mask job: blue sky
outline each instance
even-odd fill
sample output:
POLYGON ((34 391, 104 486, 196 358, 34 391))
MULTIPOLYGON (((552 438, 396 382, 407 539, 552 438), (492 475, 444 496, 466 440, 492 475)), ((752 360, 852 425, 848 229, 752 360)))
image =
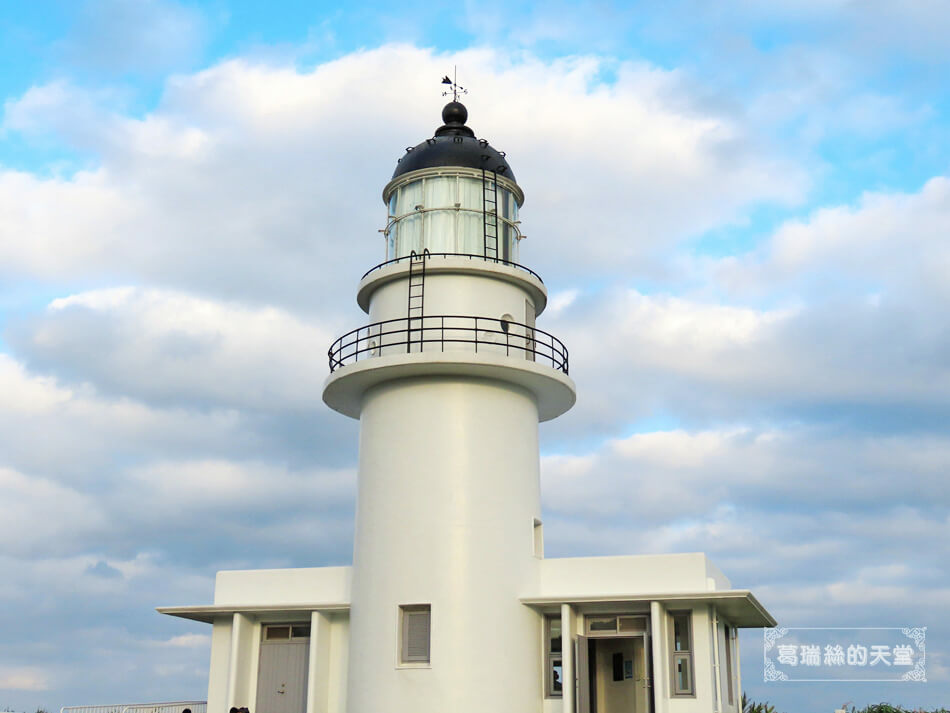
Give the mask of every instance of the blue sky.
POLYGON ((351 546, 356 429, 320 403, 326 345, 363 318, 353 300, 357 278, 382 259, 377 230, 386 216, 378 195, 401 152, 434 130, 443 100, 438 79, 457 65, 474 129, 506 152, 526 194, 521 261, 542 274, 553 298, 539 325, 567 342, 580 400, 568 415, 542 428, 542 486, 550 556, 706 550, 737 587, 750 588, 788 626, 928 626, 928 684, 763 684, 760 637, 743 633, 743 687, 788 713, 884 700, 931 707, 950 701, 950 580, 949 285, 950 161, 949 15, 941 2, 814 1, 574 5, 567 3, 348 4, 89 0, 6 4, 0 16, 0 567, 0 705, 22 710, 116 700, 204 698, 209 640, 206 628, 156 615, 153 606, 209 602, 218 568, 347 564, 351 546))

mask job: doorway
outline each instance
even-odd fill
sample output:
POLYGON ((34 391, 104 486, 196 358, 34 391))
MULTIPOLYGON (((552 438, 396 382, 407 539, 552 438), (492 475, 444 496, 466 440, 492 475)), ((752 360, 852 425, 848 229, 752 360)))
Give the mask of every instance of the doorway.
POLYGON ((578 713, 652 713, 652 700, 651 663, 648 637, 646 633, 628 636, 596 637, 578 636, 578 713))
POLYGON ((268 713, 305 713, 306 706, 309 660, 310 624, 283 625, 264 625, 260 651, 256 710, 268 713))

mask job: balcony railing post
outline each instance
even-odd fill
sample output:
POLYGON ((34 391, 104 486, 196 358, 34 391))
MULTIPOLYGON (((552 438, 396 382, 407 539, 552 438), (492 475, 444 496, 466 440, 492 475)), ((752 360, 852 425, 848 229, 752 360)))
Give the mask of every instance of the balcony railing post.
MULTIPOLYGON (((383 321, 360 327, 345 334, 334 341, 327 352, 328 362, 331 373, 347 364, 361 361, 365 352, 369 352, 371 357, 384 355, 385 347, 397 347, 405 339, 407 353, 411 353, 411 322, 409 317, 383 321), (378 345, 373 346, 374 335, 379 341, 378 345), (394 338, 391 342, 384 338, 390 335, 394 338)), ((439 340, 441 353, 445 351, 446 342, 474 345, 474 353, 478 353, 480 344, 498 344, 492 335, 500 332, 495 326, 500 320, 472 315, 425 315, 420 320, 420 352, 425 350, 424 344, 439 340), (449 326, 450 336, 446 336, 446 318, 461 323, 449 326), (488 326, 484 328, 490 337, 484 340, 480 334, 487 319, 488 326), (440 331, 437 339, 427 334, 436 330, 440 331), (431 320, 439 317, 439 326, 432 325, 431 320)), ((551 334, 525 324, 509 322, 502 324, 501 332, 505 335, 505 354, 510 358, 512 346, 528 355, 541 356, 549 362, 551 366, 565 373, 569 373, 569 354, 563 343, 551 334), (523 343, 512 345, 512 329, 524 330, 516 335, 523 343), (543 344, 544 350, 538 348, 543 344)))

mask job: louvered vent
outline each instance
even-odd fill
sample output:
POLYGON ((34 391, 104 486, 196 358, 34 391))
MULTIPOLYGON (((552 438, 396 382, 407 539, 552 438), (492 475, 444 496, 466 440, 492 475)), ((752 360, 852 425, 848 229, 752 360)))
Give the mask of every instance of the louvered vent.
POLYGON ((431 610, 429 605, 401 606, 402 616, 402 633, 401 658, 403 663, 430 663, 430 618, 431 610))

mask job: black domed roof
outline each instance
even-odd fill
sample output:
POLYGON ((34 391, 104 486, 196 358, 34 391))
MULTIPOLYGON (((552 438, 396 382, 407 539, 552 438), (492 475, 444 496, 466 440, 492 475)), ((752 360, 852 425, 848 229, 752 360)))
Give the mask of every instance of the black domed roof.
POLYGON ((436 130, 434 136, 412 148, 398 161, 393 178, 412 171, 433 167, 456 166, 494 171, 515 182, 515 177, 503 154, 490 146, 486 140, 476 138, 473 130, 465 125, 468 114, 467 110, 461 102, 453 101, 446 105, 442 112, 444 124, 436 130))

